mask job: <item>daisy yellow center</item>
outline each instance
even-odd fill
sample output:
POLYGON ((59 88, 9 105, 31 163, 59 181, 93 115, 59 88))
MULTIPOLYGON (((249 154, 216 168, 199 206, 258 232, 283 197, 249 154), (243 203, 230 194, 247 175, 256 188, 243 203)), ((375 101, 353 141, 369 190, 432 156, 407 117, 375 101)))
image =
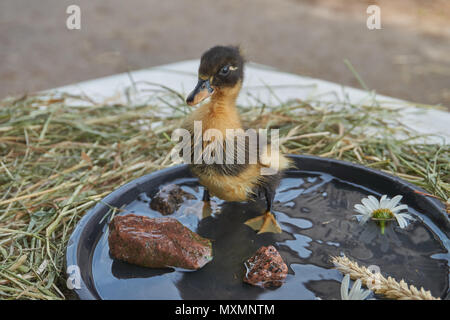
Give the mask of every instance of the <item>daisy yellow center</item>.
POLYGON ((389 220, 393 218, 394 218, 394 216, 391 210, 384 208, 379 208, 381 209, 374 210, 372 213, 372 217, 373 219, 382 220, 389 220))

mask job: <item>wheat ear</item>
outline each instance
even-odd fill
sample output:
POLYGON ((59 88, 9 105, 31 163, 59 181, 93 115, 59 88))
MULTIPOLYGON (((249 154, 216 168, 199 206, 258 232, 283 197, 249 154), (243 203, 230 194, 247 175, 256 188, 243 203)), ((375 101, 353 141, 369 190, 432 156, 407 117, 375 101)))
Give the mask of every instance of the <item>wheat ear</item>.
POLYGON ((359 266, 357 262, 351 260, 345 256, 342 257, 334 256, 331 261, 339 271, 345 274, 349 274, 352 280, 361 279, 361 282, 367 287, 372 289, 377 294, 383 295, 387 298, 401 300, 440 300, 440 298, 436 298, 432 296, 430 291, 425 291, 422 287, 420 290, 412 285, 408 285, 403 279, 398 283, 394 278, 390 277, 386 278, 379 273, 375 275, 367 268, 363 266, 359 266), (376 278, 376 285, 369 285, 373 282, 376 278))

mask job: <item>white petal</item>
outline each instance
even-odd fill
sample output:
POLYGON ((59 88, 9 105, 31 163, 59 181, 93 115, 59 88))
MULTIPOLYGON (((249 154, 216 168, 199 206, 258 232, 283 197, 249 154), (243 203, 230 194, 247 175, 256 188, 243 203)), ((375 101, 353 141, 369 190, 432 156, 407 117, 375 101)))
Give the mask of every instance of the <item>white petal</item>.
POLYGON ((371 214, 371 211, 367 208, 364 206, 360 204, 356 204, 354 207, 356 211, 362 214, 371 214))
POLYGON ((400 206, 396 206, 396 207, 391 209, 392 212, 395 213, 396 213, 402 210, 408 209, 408 206, 406 205, 398 205, 400 206))
POLYGON ((363 210, 355 209, 355 211, 363 215, 369 215, 371 214, 366 212, 368 211, 364 210, 363 210))
POLYGON ((348 292, 349 282, 350 278, 348 274, 346 274, 343 279, 341 283, 341 299, 344 300, 348 300, 348 292))
POLYGON ((369 215, 355 215, 356 218, 360 225, 364 224, 371 216, 369 215))
POLYGON ((408 222, 400 215, 398 214, 394 214, 395 217, 399 225, 402 229, 407 226, 408 222))
POLYGON ((373 203, 367 198, 363 198, 361 201, 364 205, 365 206, 371 211, 373 211, 377 209, 378 208, 374 207, 373 203))
POLYGON ((369 194, 368 198, 373 204, 375 208, 376 209, 380 208, 380 204, 379 202, 374 196, 370 195, 369 194))
POLYGON ((390 201, 391 200, 387 199, 387 195, 383 195, 380 200, 380 208, 386 208, 386 206, 390 201))
POLYGON ((400 201, 403 197, 404 196, 398 195, 396 196, 390 200, 389 204, 387 205, 387 209, 391 209, 395 207, 400 201))
POLYGON ((396 214, 398 215, 405 219, 408 219, 413 221, 415 220, 414 217, 409 214, 405 213, 398 213, 400 214, 396 214))
POLYGON ((371 218, 371 214, 367 214, 365 215, 361 215, 360 218, 360 222, 359 220, 360 225, 364 224, 371 218))
POLYGON ((361 287, 361 280, 359 279, 357 279, 355 283, 353 285, 351 291, 350 289, 349 298, 351 299, 356 297, 358 292, 360 291, 361 287))

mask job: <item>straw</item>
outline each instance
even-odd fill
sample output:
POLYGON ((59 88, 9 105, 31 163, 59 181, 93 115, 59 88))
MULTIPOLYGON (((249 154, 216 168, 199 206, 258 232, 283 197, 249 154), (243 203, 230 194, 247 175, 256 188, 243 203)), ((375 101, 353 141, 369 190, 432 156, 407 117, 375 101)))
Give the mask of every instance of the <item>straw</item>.
MULTIPOLYGON (((161 116, 160 106, 145 104, 110 105, 106 104, 91 104, 95 100, 88 97, 76 97, 89 105, 68 105, 69 96, 46 94, 27 95, 19 98, 7 98, 0 102, 0 299, 64 299, 71 296, 65 284, 64 255, 68 239, 76 224, 84 214, 105 196, 122 185, 143 175, 172 165, 168 155, 173 145, 170 137, 173 130, 179 127, 185 116, 186 107, 179 94, 170 90, 164 100, 173 111, 168 118, 161 116)), ((265 105, 257 103, 251 108, 240 108, 244 125, 254 128, 279 128, 283 152, 328 157, 359 163, 400 177, 425 189, 429 195, 447 202, 450 192, 450 152, 448 147, 437 144, 413 143, 422 137, 411 135, 398 120, 403 108, 394 110, 384 107, 374 100, 362 105, 353 104, 347 101, 332 103, 316 98, 305 100, 278 101, 276 105, 265 105)))

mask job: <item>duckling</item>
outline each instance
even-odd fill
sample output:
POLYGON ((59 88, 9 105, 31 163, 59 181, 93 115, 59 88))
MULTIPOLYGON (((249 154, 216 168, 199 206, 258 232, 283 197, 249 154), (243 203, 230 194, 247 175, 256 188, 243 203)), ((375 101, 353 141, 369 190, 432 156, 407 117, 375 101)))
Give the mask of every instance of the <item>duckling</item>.
POLYGON ((209 97, 210 101, 193 110, 184 121, 183 126, 191 135, 191 147, 194 143, 195 121, 201 122, 202 135, 206 135, 209 129, 215 129, 225 139, 219 140, 216 135, 207 141, 202 142, 202 154, 214 143, 220 143, 224 155, 230 146, 227 141, 227 130, 234 129, 238 134, 232 138, 233 147, 237 143, 234 153, 234 160, 217 163, 191 162, 190 169, 194 176, 198 177, 200 183, 204 188, 203 201, 208 204, 211 195, 215 196, 226 201, 253 201, 260 195, 264 195, 267 205, 265 213, 244 223, 259 233, 271 232, 276 233, 281 233, 281 229, 272 212, 272 206, 276 189, 281 179, 283 171, 291 166, 291 161, 277 151, 272 150, 270 145, 264 147, 264 152, 260 153, 258 137, 256 142, 257 148, 252 148, 253 144, 247 135, 243 139, 239 139, 239 135, 244 135, 244 131, 236 104, 236 100, 241 89, 244 75, 244 59, 238 47, 230 46, 216 46, 206 51, 202 56, 198 72, 198 83, 186 99, 186 103, 191 106, 198 104, 209 97), (244 150, 245 161, 238 161, 238 150, 244 150), (262 174, 266 168, 274 174, 262 174), (256 161, 248 161, 252 156, 256 156, 256 161))

